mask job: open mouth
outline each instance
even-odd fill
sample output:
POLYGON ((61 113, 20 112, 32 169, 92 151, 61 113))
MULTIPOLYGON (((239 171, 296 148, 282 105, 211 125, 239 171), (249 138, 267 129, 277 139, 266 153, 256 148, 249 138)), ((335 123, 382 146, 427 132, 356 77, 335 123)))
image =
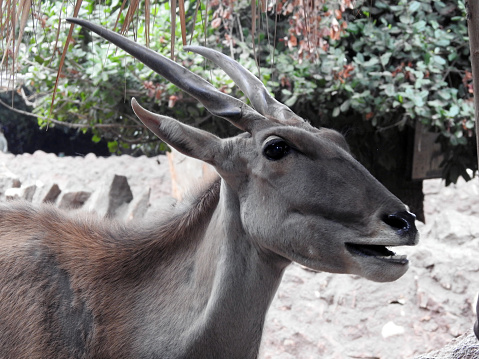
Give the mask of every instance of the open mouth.
POLYGON ((370 257, 390 263, 397 264, 405 265, 409 262, 406 255, 396 255, 393 251, 389 250, 386 246, 380 245, 366 245, 362 244, 346 243, 346 248, 351 254, 366 257, 370 257))

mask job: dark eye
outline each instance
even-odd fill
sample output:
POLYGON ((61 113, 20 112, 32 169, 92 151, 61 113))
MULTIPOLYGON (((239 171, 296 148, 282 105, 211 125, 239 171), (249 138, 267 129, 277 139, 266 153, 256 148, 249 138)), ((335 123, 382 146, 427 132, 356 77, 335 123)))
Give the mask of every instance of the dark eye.
POLYGON ((291 150, 290 146, 283 140, 281 139, 275 139, 269 142, 268 142, 264 148, 263 153, 266 158, 274 161, 279 160, 286 156, 291 150))

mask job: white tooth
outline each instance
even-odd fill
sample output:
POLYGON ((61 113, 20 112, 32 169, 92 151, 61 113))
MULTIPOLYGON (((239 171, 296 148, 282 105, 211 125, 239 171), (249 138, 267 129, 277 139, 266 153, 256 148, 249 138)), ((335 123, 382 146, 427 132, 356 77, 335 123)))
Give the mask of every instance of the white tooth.
POLYGON ((385 258, 399 260, 403 259, 407 259, 407 256, 405 255, 391 255, 389 256, 377 256, 377 258, 385 258))

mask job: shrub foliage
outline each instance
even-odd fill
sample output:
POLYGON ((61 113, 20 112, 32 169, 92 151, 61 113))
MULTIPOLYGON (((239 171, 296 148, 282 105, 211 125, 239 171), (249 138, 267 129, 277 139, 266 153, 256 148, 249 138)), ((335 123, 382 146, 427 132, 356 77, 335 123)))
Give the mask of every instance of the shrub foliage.
MULTIPOLYGON (((251 3, 244 0, 212 0, 208 9, 204 3, 185 2, 187 23, 192 42, 222 50, 256 73, 275 96, 316 125, 326 125, 344 131, 359 159, 374 172, 388 171, 395 174, 406 169, 410 154, 404 149, 404 135, 412 132, 418 122, 439 135, 438 139, 445 155, 444 177, 448 183, 457 181, 458 177, 470 178, 468 169, 476 171, 472 80, 470 70, 465 4, 463 0, 371 1, 357 2, 353 9, 350 1, 327 0, 305 3, 298 0, 280 0, 265 7, 264 11, 252 11, 251 3)), ((56 28, 59 21, 73 12, 60 1, 42 1, 41 13, 28 25, 19 63, 27 85, 37 93, 35 111, 41 125, 46 125, 51 117, 67 123, 92 127, 94 142, 107 137, 112 153, 124 149, 152 154, 165 149, 136 120, 130 108, 129 101, 133 95, 147 108, 226 136, 235 133, 235 129, 212 117, 195 101, 120 50, 115 49, 100 38, 76 27, 56 94, 54 112, 50 113, 51 93, 59 64, 59 47, 66 40, 67 28, 60 32, 56 41, 56 28)), ((170 10, 168 2, 159 1, 151 6, 150 47, 170 57, 170 10)), ((228 93, 241 97, 230 79, 202 59, 183 52, 181 43, 176 42, 177 61, 228 93)), ((78 15, 113 29, 121 6, 119 0, 107 0, 102 3, 87 0, 78 15)), ((127 35, 145 44, 144 30, 145 18, 140 12, 133 28, 127 35)), ((400 173, 405 179, 411 174, 400 173)), ((181 36, 179 27, 175 36, 181 36)))

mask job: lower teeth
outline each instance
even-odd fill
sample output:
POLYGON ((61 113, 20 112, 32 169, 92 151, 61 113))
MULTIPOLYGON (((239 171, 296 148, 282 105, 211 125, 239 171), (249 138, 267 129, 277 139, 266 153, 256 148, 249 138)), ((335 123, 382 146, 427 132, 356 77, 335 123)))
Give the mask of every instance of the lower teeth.
POLYGON ((393 255, 391 256, 378 256, 377 258, 381 259, 385 259, 389 261, 391 261, 403 263, 407 262, 407 256, 405 255, 393 255))

